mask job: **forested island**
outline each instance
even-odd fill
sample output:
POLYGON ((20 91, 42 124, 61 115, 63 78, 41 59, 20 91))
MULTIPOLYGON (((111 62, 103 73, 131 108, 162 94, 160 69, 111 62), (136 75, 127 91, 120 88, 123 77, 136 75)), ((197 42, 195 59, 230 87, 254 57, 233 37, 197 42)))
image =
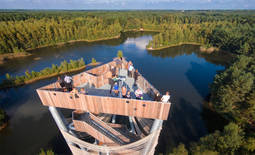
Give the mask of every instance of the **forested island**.
MULTIPOLYGON (((0 14, 0 54, 13 53, 22 53, 37 48, 75 41, 92 41, 119 37, 123 32, 130 31, 154 31, 158 32, 148 44, 147 49, 154 50, 184 44, 196 44, 201 45, 201 50, 206 51, 222 50, 233 54, 235 60, 222 71, 215 76, 214 81, 210 87, 211 93, 207 104, 205 102, 205 107, 218 114, 227 122, 225 126, 203 137, 197 142, 192 143, 188 145, 181 144, 173 150, 170 154, 174 155, 185 154, 253 154, 255 150, 255 17, 254 19, 255 11, 187 11, 183 12, 179 11, 2 11, 0 14)), ((39 74, 40 73, 30 73, 21 78, 24 78, 39 74)), ((11 79, 16 80, 18 79, 7 75, 11 79)))

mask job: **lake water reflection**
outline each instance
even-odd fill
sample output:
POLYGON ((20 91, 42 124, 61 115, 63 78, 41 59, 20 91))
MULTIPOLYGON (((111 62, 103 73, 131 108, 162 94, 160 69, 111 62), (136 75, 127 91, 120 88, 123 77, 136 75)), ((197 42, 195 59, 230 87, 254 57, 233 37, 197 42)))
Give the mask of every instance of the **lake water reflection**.
MULTIPOLYGON (((125 57, 133 62, 135 66, 151 84, 163 93, 168 89, 171 93, 171 99, 172 105, 170 114, 168 120, 164 122, 163 130, 159 139, 159 144, 157 148, 157 152, 164 152, 169 150, 180 142, 187 143, 198 140, 200 137, 205 135, 208 131, 201 114, 203 110, 202 103, 204 99, 209 93, 209 89, 208 85, 212 82, 213 78, 217 71, 224 69, 225 59, 218 59, 222 56, 218 54, 200 54, 198 46, 187 45, 159 51, 147 51, 145 47, 154 33, 124 33, 121 38, 112 40, 90 43, 80 42, 58 47, 50 47, 34 50, 32 56, 16 59, 0 66, 0 79, 4 78, 5 73, 9 73, 12 75, 19 75, 23 73, 27 70, 33 70, 38 71, 53 64, 60 64, 62 60, 76 59, 83 57, 86 63, 90 63, 92 56, 99 62, 107 62, 112 60, 116 55, 118 50, 122 50, 125 57)), ((55 78, 44 80, 25 86, 0 91, 0 106, 5 108, 10 117, 10 121, 9 126, 0 133, 0 146, 1 154, 27 154, 35 154, 42 148, 52 148, 57 154, 71 154, 58 130, 47 108, 42 106, 34 89, 53 82, 55 78)))

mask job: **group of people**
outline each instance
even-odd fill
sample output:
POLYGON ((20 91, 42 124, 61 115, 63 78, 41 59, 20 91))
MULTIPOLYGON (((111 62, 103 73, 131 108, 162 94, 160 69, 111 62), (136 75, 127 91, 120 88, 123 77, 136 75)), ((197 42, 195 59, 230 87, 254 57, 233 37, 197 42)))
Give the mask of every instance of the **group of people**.
MULTIPOLYGON (((110 94, 111 94, 113 89, 114 95, 118 97, 119 95, 119 89, 118 78, 114 77, 113 80, 114 81, 115 81, 113 85, 111 86, 110 90, 110 94)), ((127 90, 127 88, 124 84, 121 88, 121 93, 123 98, 129 98, 130 99, 131 98, 131 94, 130 90, 127 90)))
POLYGON ((73 87, 73 80, 71 76, 65 75, 63 80, 59 75, 56 83, 57 86, 55 86, 59 89, 63 90, 65 92, 69 92, 73 93, 77 94, 75 93, 87 94, 87 93, 84 88, 80 88, 80 89, 73 87))
POLYGON ((56 83, 58 85, 55 87, 60 88, 65 90, 63 91, 72 91, 73 89, 73 84, 72 77, 71 77, 67 75, 65 75, 64 79, 61 79, 61 78, 59 75, 56 83))
MULTIPOLYGON (((78 89, 73 87, 73 81, 71 76, 65 75, 64 79, 61 79, 60 75, 56 83, 58 85, 57 88, 59 88, 65 91, 76 93, 87 94, 86 90, 84 88, 78 89)), ((119 84, 120 78, 118 78, 118 68, 111 66, 110 70, 112 74, 112 78, 108 79, 110 80, 109 82, 111 86, 110 90, 110 94, 112 94, 112 90, 114 92, 115 96, 120 97, 119 94, 119 84)), ((136 86, 136 82, 138 78, 139 74, 139 73, 137 69, 134 69, 134 67, 131 61, 129 61, 126 67, 128 72, 128 77, 134 78, 134 86, 136 86)), ((168 91, 167 90, 166 94, 161 97, 161 96, 159 93, 155 94, 154 99, 154 101, 163 102, 169 102, 170 98, 170 92, 168 91)), ((123 85, 121 88, 121 93, 123 98, 126 98, 131 99, 131 91, 129 90, 128 89, 126 85, 123 85)), ((144 95, 141 89, 137 88, 134 93, 136 99, 143 100, 144 96, 144 95)))
MULTIPOLYGON (((121 88, 121 94, 123 98, 131 99, 131 91, 129 90, 128 89, 126 85, 123 85, 121 88)), ((115 95, 116 96, 118 97, 119 95, 119 86, 117 82, 115 83, 114 84, 112 88, 115 95)), ((143 99, 143 92, 138 88, 135 92, 136 99, 143 99)))
POLYGON ((170 98, 170 92, 168 91, 167 90, 166 94, 161 97, 162 96, 158 93, 156 93, 154 97, 154 101, 162 102, 166 103, 169 102, 170 98))

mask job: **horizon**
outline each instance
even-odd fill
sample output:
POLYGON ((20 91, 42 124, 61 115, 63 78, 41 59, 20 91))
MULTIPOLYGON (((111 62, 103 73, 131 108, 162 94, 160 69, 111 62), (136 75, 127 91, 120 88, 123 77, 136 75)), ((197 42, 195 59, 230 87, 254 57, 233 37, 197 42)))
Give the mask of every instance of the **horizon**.
POLYGON ((1 9, 0 7, 0 11, 255 11, 255 9, 1 9))
POLYGON ((2 10, 6 9, 7 10, 62 10, 255 10, 255 2, 251 0, 223 0, 225 1, 219 0, 75 0, 71 1, 65 0, 0 0, 1 4, 0 9, 2 10))

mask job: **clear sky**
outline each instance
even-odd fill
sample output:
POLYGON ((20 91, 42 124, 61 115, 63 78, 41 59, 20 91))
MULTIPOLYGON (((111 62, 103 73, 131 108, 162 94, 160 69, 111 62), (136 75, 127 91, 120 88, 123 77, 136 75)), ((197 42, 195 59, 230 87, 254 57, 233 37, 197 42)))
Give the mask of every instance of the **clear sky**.
POLYGON ((200 9, 255 9, 255 0, 0 0, 0 9, 87 9, 97 9, 110 10, 115 9, 119 10, 124 9, 169 9, 186 10, 191 9, 189 10, 200 9))

